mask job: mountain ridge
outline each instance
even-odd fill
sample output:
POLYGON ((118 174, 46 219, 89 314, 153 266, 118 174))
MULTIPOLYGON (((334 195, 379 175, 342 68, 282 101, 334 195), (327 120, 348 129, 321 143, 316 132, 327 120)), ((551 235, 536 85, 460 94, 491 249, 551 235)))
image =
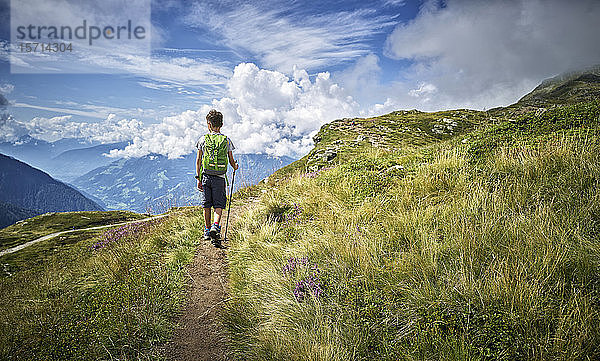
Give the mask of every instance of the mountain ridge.
POLYGON ((410 146, 419 146, 448 139, 461 134, 465 134, 479 127, 496 123, 504 119, 511 119, 529 112, 543 113, 550 108, 600 99, 600 64, 583 70, 561 74, 543 81, 533 90, 519 99, 516 103, 483 111, 460 109, 431 112, 425 112, 417 110, 399 110, 375 117, 361 118, 347 118, 337 119, 322 126, 314 137, 315 146, 307 155, 285 167, 276 171, 267 181, 271 185, 295 172, 300 170, 309 172, 333 165, 358 153, 371 146, 385 150, 410 146))
POLYGON ((53 178, 48 174, 12 157, 0 153, 0 201, 26 210, 30 210, 40 214, 48 212, 88 210, 92 211, 104 209, 70 186, 53 178))

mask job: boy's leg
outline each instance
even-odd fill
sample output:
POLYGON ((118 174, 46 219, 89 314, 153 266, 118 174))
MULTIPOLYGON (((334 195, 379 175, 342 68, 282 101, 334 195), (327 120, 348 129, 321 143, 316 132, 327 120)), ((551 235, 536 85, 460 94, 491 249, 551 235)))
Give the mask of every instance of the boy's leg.
POLYGON ((215 223, 220 224, 221 216, 222 218, 222 213, 223 209, 221 208, 215 208, 215 223))
POLYGON ((212 194, 213 206, 215 210, 215 222, 212 226, 210 230, 210 234, 212 238, 217 239, 221 231, 220 222, 222 215, 222 211, 226 205, 226 182, 224 178, 220 177, 213 177, 212 180, 212 194))
POLYGON ((211 209, 210 207, 208 208, 204 208, 204 214, 205 224, 206 228, 210 228, 211 226, 211 209))
POLYGON ((211 239, 210 235, 211 215, 211 208, 203 208, 205 221, 204 238, 204 240, 209 240, 211 239))
POLYGON ((210 234, 209 230, 211 226, 211 218, 212 196, 212 191, 207 177, 203 175, 202 178, 202 205, 204 213, 205 224, 204 237, 205 241, 210 239, 210 234))
POLYGON ((221 228, 220 227, 220 221, 222 214, 222 208, 215 208, 215 220, 214 224, 210 227, 210 234, 211 238, 216 239, 220 237, 221 228))

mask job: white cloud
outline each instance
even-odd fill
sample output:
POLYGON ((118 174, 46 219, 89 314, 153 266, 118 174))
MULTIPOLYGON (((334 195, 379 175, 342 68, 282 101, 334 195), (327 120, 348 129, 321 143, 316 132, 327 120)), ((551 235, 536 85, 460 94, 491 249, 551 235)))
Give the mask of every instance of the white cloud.
POLYGON ((115 157, 140 157, 152 153, 164 154, 170 158, 176 158, 191 152, 195 143, 200 135, 202 112, 189 110, 177 115, 163 118, 161 123, 148 126, 135 133, 133 137, 132 143, 123 150, 115 149, 110 151, 110 156, 115 157))
POLYGON ((406 0, 385 0, 384 2, 384 6, 394 6, 401 7, 405 5, 406 5, 406 0))
MULTIPOLYGON (((201 58, 177 57, 166 57, 160 58, 154 57, 152 60, 151 70, 150 74, 139 73, 149 77, 154 80, 168 82, 188 87, 190 86, 213 85, 223 85, 231 75, 231 69, 229 64, 201 58)), ((137 72, 133 68, 132 72, 137 72)))
POLYGON ((20 103, 16 102, 11 106, 17 107, 37 109, 42 110, 55 112, 59 113, 63 113, 88 117, 101 119, 104 118, 103 114, 95 111, 85 111, 74 109, 67 108, 53 107, 42 106, 24 103, 20 103))
POLYGON ((279 3, 276 10, 267 6, 261 8, 256 5, 234 5, 230 11, 222 8, 216 9, 208 2, 198 2, 186 18, 187 23, 197 27, 207 28, 222 38, 222 42, 229 47, 243 50, 256 56, 264 67, 288 73, 292 71, 294 66, 310 70, 350 60, 368 54, 370 50, 366 40, 395 24, 390 17, 379 16, 372 10, 361 9, 324 14, 305 14, 297 8, 291 8, 279 3))
POLYGON ((379 65, 379 58, 374 54, 369 54, 363 57, 358 58, 354 64, 343 71, 334 74, 335 79, 340 82, 347 91, 363 101, 367 101, 371 98, 379 99, 381 94, 379 94, 380 82, 380 78, 382 71, 381 67, 379 65))
MULTIPOLYGON (((421 83, 418 88, 412 89, 409 91, 409 95, 415 97, 419 98, 420 97, 428 97, 428 96, 437 92, 437 88, 435 85, 428 83, 421 83)), ((432 98, 425 98, 428 99, 429 100, 432 98)))
MULTIPOLYGON (((5 48, 0 48, 0 59, 10 58, 12 63, 28 69, 34 73, 42 73, 69 72, 69 66, 75 67, 78 62, 94 65, 98 72, 117 73, 127 73, 146 78, 154 81, 172 84, 187 88, 194 88, 206 86, 224 86, 231 75, 231 64, 207 58, 179 56, 181 57, 155 56, 150 59, 141 56, 118 52, 102 54, 92 54, 82 49, 75 55, 76 59, 70 59, 59 67, 52 61, 45 63, 33 58, 24 56, 17 57, 13 54, 9 54, 9 44, 0 43, 5 48)), ((78 70, 85 73, 85 68, 78 70)))
MULTIPOLYGON (((426 3, 416 18, 408 23, 399 25, 388 38, 386 44, 386 55, 399 59, 410 59, 416 64, 403 75, 410 74, 404 81, 410 90, 422 82, 435 86, 437 91, 426 108, 474 107, 479 108, 510 104, 535 87, 541 80, 566 71, 600 63, 600 29, 597 25, 600 18, 600 2, 592 0, 571 1, 553 0, 470 1, 459 0, 448 0, 443 7, 434 1, 426 3)), ((399 103, 422 105, 422 97, 411 100, 400 96, 395 98, 399 103)))
POLYGON ((274 155, 288 155, 297 156, 306 153, 312 146, 311 137, 321 125, 334 119, 358 113, 358 104, 340 87, 331 81, 329 73, 319 73, 312 81, 305 70, 295 69, 291 79, 282 73, 274 71, 264 70, 251 63, 242 63, 235 67, 233 77, 229 80, 227 95, 220 99, 216 99, 196 111, 187 111, 175 116, 164 118, 161 123, 149 126, 133 138, 133 142, 123 150, 112 150, 110 156, 121 157, 137 157, 152 153, 159 153, 174 158, 194 151, 194 146, 199 137, 206 133, 206 125, 205 116, 211 108, 216 108, 224 114, 224 123, 223 132, 231 137, 240 153, 266 153, 274 155))
MULTIPOLYGON (((173 112, 172 108, 165 107, 164 109, 146 108, 120 108, 116 107, 90 104, 81 104, 70 101, 55 101, 56 106, 46 106, 15 102, 10 104, 11 107, 28 108, 57 113, 61 116, 66 115, 74 115, 86 118, 92 118, 104 120, 111 116, 111 114, 118 114, 119 117, 126 117, 144 119, 156 119, 161 116, 173 112)), ((184 89, 177 91, 183 94, 191 93, 184 89)))
MULTIPOLYGON (((165 82, 189 88, 208 86, 218 86, 223 87, 232 72, 233 64, 226 61, 217 60, 209 54, 193 54, 186 56, 171 53, 167 55, 151 54, 151 43, 154 50, 161 48, 167 42, 169 35, 167 30, 150 21, 150 0, 131 0, 124 3, 120 0, 111 0, 99 2, 72 0, 61 0, 58 7, 56 1, 36 0, 13 1, 11 9, 11 24, 29 24, 59 26, 69 25, 73 28, 80 26, 85 18, 88 25, 108 25, 115 26, 129 22, 149 30, 145 38, 137 42, 100 39, 92 46, 88 46, 87 40, 70 39, 73 48, 71 52, 43 53, 39 51, 27 53, 21 51, 16 40, 17 32, 15 27, 12 32, 12 45, 6 41, 0 40, 0 59, 11 62, 11 73, 98 73, 131 74, 160 82, 165 82)), ((163 11, 174 6, 155 1, 156 8, 163 11)))
POLYGON ((11 42, 16 45, 23 41, 35 42, 41 36, 43 40, 51 35, 50 28, 59 29, 64 26, 84 30, 78 34, 85 34, 84 39, 75 36, 71 37, 67 35, 65 39, 55 39, 56 35, 48 40, 61 41, 71 44, 70 51, 47 52, 43 53, 38 50, 31 52, 14 51, 11 55, 11 73, 60 73, 119 72, 121 68, 103 68, 94 60, 102 58, 118 58, 127 63, 135 58, 138 67, 143 65, 148 69, 150 54, 152 33, 157 33, 151 29, 150 14, 150 0, 130 0, 125 3, 117 0, 94 2, 74 0, 48 1, 43 0, 11 1, 10 15, 11 19, 11 42), (141 38, 121 36, 117 30, 121 25, 130 23, 136 27, 141 26, 146 30, 141 38), (110 39, 100 35, 100 27, 111 26, 116 34, 110 39), (27 23, 37 28, 37 34, 28 31, 22 32, 17 31, 19 26, 28 27, 27 23), (97 36, 92 36, 92 26, 96 26, 97 36))
POLYGON ((82 138, 107 143, 130 140, 134 134, 141 132, 143 128, 143 123, 135 119, 118 119, 114 114, 110 114, 107 118, 100 122, 94 123, 73 121, 71 115, 67 115, 48 118, 44 117, 36 117, 28 121, 20 121, 9 115, 4 115, 0 121, 0 141, 7 141, 12 142, 25 135, 29 135, 35 138, 51 142, 65 138, 82 138))
POLYGON ((0 85, 0 94, 5 94, 3 95, 10 94, 14 89, 14 85, 9 83, 3 83, 1 84, 0 85))

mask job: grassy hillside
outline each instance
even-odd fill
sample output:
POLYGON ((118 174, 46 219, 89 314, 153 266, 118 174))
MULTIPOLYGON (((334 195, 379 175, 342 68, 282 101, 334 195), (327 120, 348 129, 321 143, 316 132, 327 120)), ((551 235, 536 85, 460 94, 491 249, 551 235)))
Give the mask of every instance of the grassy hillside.
POLYGON ((10 248, 33 240, 48 234, 61 231, 113 224, 133 220, 145 218, 149 216, 127 211, 82 211, 76 212, 48 213, 24 220, 0 230, 0 250, 10 248))
POLYGON ((485 112, 461 109, 457 110, 428 113, 415 110, 405 111, 398 111, 378 117, 368 118, 339 119, 322 126, 318 134, 314 137, 315 147, 301 160, 279 170, 271 176, 269 185, 274 185, 278 179, 284 178, 298 170, 314 171, 330 165, 345 162, 371 148, 376 148, 390 152, 411 149, 447 139, 466 133, 483 124, 487 124, 490 120, 485 112))
POLYGON ((544 81, 530 93, 519 100, 518 104, 533 106, 546 106, 568 104, 591 101, 598 98, 600 91, 600 66, 595 66, 585 71, 579 72, 566 73, 544 81))
POLYGON ((514 118, 485 115, 479 112, 456 113, 393 113, 378 119, 342 120, 323 127, 317 138, 319 142, 312 153, 247 193, 262 194, 257 205, 238 220, 229 257, 232 294, 226 321, 237 357, 250 360, 575 360, 600 358, 600 141, 600 103, 595 101, 522 114, 514 118), (450 134, 439 134, 430 131, 442 116, 458 123, 450 134), (336 145, 335 156, 319 157, 336 145), (356 140, 358 132, 364 134, 363 142, 356 140), (390 133, 377 139, 381 131, 390 133))
POLYGON ((488 114, 499 117, 514 118, 522 114, 533 111, 540 113, 557 106, 577 104, 577 103, 588 102, 600 99, 600 64, 586 70, 561 74, 555 77, 545 80, 532 91, 524 96, 516 103, 510 106, 491 109, 488 114))
MULTIPOLYGON (((160 348, 169 338, 174 327, 174 321, 185 297, 185 286, 187 279, 186 265, 192 260, 202 231, 202 216, 195 208, 172 209, 168 216, 155 221, 131 224, 113 229, 71 233, 36 244, 14 253, 0 257, 0 360, 56 360, 159 359, 164 356, 160 348)), ((83 225, 82 214, 77 212, 60 214, 29 220, 33 232, 35 223, 42 221, 49 232, 67 224, 83 225)), ((118 218, 131 218, 130 212, 105 212, 103 216, 113 215, 118 218)), ((104 222, 104 217, 93 222, 104 222)))

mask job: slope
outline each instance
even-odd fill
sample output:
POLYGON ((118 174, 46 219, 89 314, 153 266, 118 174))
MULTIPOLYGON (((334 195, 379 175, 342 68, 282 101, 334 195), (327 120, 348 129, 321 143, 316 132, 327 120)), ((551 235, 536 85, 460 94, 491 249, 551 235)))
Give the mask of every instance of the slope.
POLYGON ((225 316, 235 356, 242 359, 395 360, 430 359, 458 360, 593 359, 600 357, 600 312, 598 306, 600 291, 600 159, 600 102, 571 102, 579 92, 594 91, 594 77, 577 77, 579 83, 568 99, 551 98, 555 106, 539 111, 524 103, 486 113, 474 112, 465 116, 465 123, 448 113, 395 112, 380 118, 340 120, 323 127, 317 136, 315 149, 308 156, 283 169, 255 188, 241 191, 240 196, 261 194, 259 203, 237 220, 229 254, 231 297, 225 316), (433 129, 445 117, 458 125, 467 124, 465 130, 437 136, 433 129), (415 119, 430 119, 419 125, 415 119))
POLYGON ((24 163, 10 157, 0 154, 0 201, 22 208, 33 210, 39 214, 47 212, 62 211, 93 210, 102 210, 102 208, 92 201, 88 199, 76 190, 54 179, 47 174, 24 163))
POLYGON ((32 217, 39 214, 35 211, 19 207, 8 203, 0 202, 0 228, 3 228, 16 222, 20 220, 32 217))
MULTIPOLYGON (((203 215, 195 209, 173 209, 162 218, 142 223, 133 223, 106 230, 90 230, 67 233, 32 245, 13 253, 0 256, 0 360, 53 360, 164 359, 162 347, 173 332, 177 315, 183 304, 185 285, 188 279, 186 265, 191 262, 201 234, 199 223, 203 215)), ((43 228, 56 229, 69 224, 82 224, 106 221, 113 215, 119 219, 119 212, 105 212, 103 219, 93 219, 99 212, 73 212, 56 214, 29 221, 21 227, 31 233, 38 233, 43 228)), ((120 216, 134 219, 142 215, 120 213, 120 216)))

